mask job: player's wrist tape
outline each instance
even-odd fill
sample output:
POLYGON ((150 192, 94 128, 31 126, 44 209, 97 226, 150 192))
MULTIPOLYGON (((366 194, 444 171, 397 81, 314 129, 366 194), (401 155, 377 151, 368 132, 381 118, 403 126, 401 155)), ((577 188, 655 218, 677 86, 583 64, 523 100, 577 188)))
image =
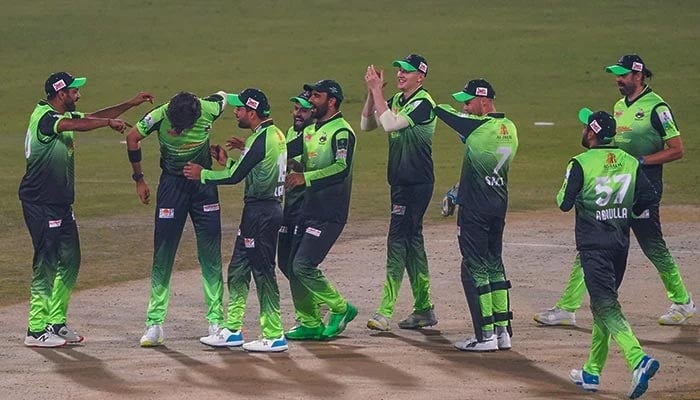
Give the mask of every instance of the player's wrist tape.
POLYGON ((128 157, 130 162, 133 163, 140 162, 142 158, 142 153, 140 148, 136 150, 128 150, 128 157))

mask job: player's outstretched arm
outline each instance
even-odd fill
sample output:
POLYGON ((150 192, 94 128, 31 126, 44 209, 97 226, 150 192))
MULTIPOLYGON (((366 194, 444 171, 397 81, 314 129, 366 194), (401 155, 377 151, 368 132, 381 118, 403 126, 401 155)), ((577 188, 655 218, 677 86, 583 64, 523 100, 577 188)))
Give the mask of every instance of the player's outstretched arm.
POLYGON ((139 92, 136 96, 122 103, 102 109, 100 110, 86 115, 87 117, 98 118, 116 118, 128 110, 147 101, 152 104, 154 99, 153 95, 147 92, 139 92))

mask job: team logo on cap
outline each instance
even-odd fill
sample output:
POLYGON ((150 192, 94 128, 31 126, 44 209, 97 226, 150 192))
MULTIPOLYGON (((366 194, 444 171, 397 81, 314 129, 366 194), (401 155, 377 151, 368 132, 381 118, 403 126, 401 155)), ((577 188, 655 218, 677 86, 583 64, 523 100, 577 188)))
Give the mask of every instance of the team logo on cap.
POLYGON ((53 89, 57 92, 67 86, 62 78, 60 80, 52 84, 53 89))
POLYGON ((477 87, 475 93, 476 96, 487 96, 488 94, 488 88, 482 87, 477 87))
POLYGON ((428 73, 427 72, 428 65, 421 61, 418 67, 418 71, 419 70, 424 73, 428 73))
POLYGON ((252 98, 248 98, 246 101, 245 105, 255 110, 258 108, 259 104, 260 103, 252 98))
POLYGON ((639 71, 639 72, 643 71, 643 64, 638 62, 634 62, 632 63, 632 67, 631 69, 635 71, 639 71))
POLYGON ((589 125, 589 126, 596 134, 600 132, 602 129, 602 128, 596 120, 593 120, 589 125))

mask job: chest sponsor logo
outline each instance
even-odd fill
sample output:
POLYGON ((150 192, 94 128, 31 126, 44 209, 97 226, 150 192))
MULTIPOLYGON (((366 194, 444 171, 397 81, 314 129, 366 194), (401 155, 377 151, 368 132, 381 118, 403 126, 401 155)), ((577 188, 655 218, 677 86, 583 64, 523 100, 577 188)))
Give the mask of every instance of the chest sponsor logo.
POLYGON ((392 208, 391 213, 393 215, 405 215, 406 207, 406 206, 399 205, 397 204, 392 204, 392 208))
POLYGON ((49 228, 57 228, 61 227, 62 223, 62 219, 57 219, 59 220, 49 220, 48 223, 49 228))
POLYGON ((635 114, 635 120, 640 120, 644 118, 645 116, 645 115, 644 111, 640 109, 635 114))
POLYGON ((175 217, 175 209, 173 208, 160 208, 159 211, 159 219, 174 219, 175 217))
POLYGON ((211 204, 203 205, 203 210, 204 212, 208 212, 219 211, 220 209, 220 204, 218 203, 214 203, 216 204, 211 204))
POLYGON ((245 248, 255 248, 255 239, 253 238, 244 238, 244 244, 245 248))
POLYGON ((327 142, 327 137, 324 133, 323 135, 319 137, 318 142, 321 144, 323 144, 327 142))
POLYGON ((621 117, 624 113, 623 111, 616 111, 614 112, 615 118, 617 118, 621 117))
POLYGON ((307 227, 305 231, 305 233, 309 234, 316 237, 320 237, 320 236, 322 232, 321 230, 311 227, 307 227))

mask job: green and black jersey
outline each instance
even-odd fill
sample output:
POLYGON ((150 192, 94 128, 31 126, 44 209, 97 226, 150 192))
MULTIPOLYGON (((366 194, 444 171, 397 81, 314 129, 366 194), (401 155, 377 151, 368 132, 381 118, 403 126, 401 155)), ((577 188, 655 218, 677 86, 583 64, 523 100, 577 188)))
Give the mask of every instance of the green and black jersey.
POLYGON ((31 115, 25 141, 26 172, 19 186, 19 197, 21 201, 42 204, 71 205, 74 201, 74 133, 70 131, 58 132, 59 121, 66 118, 76 119, 85 117, 83 113, 73 112, 59 113, 47 102, 42 100, 37 105, 31 115))
MULTIPOLYGON (((616 135, 614 139, 614 143, 628 153, 637 158, 658 152, 664 149, 665 141, 680 135, 670 108, 659 95, 654 92, 647 86, 640 96, 630 103, 626 98, 620 99, 614 106, 614 115, 617 125, 616 135)), ((660 190, 662 178, 662 165, 642 165, 643 170, 652 183, 660 190)))
POLYGON ((563 184, 557 196, 557 202, 561 210, 567 211, 576 205, 576 241, 578 250, 616 250, 629 248, 629 220, 658 200, 658 195, 640 168, 636 159, 616 146, 598 146, 576 156, 569 162, 563 184))
POLYGON ((482 116, 460 113, 448 105, 440 105, 435 108, 435 115, 457 132, 461 139, 465 144, 465 152, 459 185, 457 204, 482 214, 505 217, 508 201, 508 174, 510 166, 518 147, 518 139, 516 126, 502 113, 490 113, 482 116))
POLYGON ((388 107, 394 114, 403 116, 409 123, 408 127, 392 132, 388 134, 389 146, 389 155, 387 173, 389 185, 409 185, 434 183, 434 176, 432 154, 432 140, 437 120, 433 111, 435 103, 429 93, 424 88, 420 88, 408 98, 404 99, 401 91, 386 102, 388 107))
POLYGON ((212 163, 209 147, 210 130, 214 121, 222 114, 227 100, 221 94, 214 94, 206 98, 199 99, 201 106, 201 115, 192 128, 184 131, 178 135, 170 135, 171 124, 165 113, 169 103, 158 106, 149 112, 138 122, 136 126, 140 134, 145 137, 154 132, 158 133, 161 154, 160 165, 163 172, 170 175, 183 176, 182 170, 188 161, 201 165, 206 168, 210 168, 212 163))
POLYGON ((225 169, 216 171, 208 170, 202 170, 201 177, 201 183, 226 184, 235 184, 245 179, 245 186, 244 203, 274 200, 281 203, 284 192, 284 184, 286 175, 287 159, 287 150, 285 137, 282 131, 275 126, 272 120, 268 119, 260 124, 255 130, 253 134, 246 138, 245 147, 238 161, 229 158, 225 169))
MULTIPOLYGON (((298 186, 294 188, 285 192, 284 202, 285 204, 285 210, 291 210, 295 210, 300 208, 303 202, 304 186, 298 186)), ((296 131, 293 126, 288 129, 286 136, 287 143, 293 143, 294 140, 302 136, 303 131, 296 131)), ((301 163, 302 155, 296 155, 298 156, 291 158, 296 162, 301 163)))
POLYGON ((343 117, 340 111, 328 120, 308 126, 304 129, 303 135, 288 144, 289 156, 294 157, 301 154, 306 186, 303 209, 303 218, 338 223, 347 223, 351 192, 352 180, 352 163, 354 155, 356 137, 349 123, 343 117))

